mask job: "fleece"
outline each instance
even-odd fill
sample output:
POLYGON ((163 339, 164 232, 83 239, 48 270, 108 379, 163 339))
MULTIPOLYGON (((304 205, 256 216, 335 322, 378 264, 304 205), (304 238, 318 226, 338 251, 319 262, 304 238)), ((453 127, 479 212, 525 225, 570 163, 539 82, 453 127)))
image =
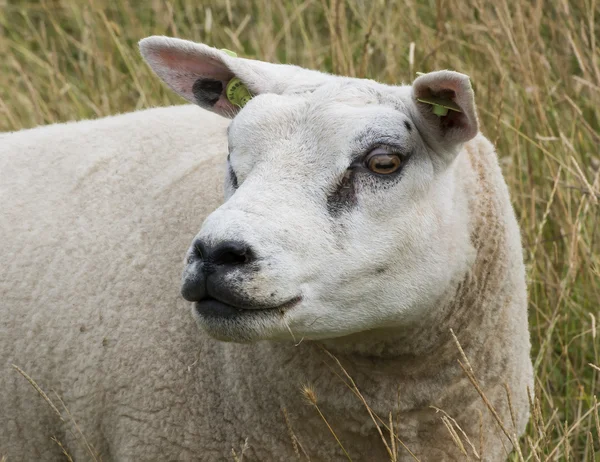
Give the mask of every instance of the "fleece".
POLYGON ((229 121, 192 105, 146 110, 97 120, 54 125, 0 135, 0 455, 11 461, 64 461, 66 452, 75 460, 131 461, 136 460, 242 460, 316 460, 390 460, 388 449, 398 451, 398 460, 449 461, 469 459, 504 460, 512 448, 509 438, 522 433, 528 420, 528 391, 533 383, 526 309, 526 291, 519 231, 493 147, 480 134, 466 144, 456 158, 456 183, 469 192, 470 237, 477 255, 462 280, 448 290, 431 316, 385 339, 374 340, 361 333, 327 341, 266 341, 244 344, 217 341, 198 329, 179 291, 185 250, 206 217, 222 203, 227 153, 226 129, 229 121), (478 388, 494 408, 494 417, 460 363, 472 373, 478 388), (390 421, 399 437, 390 443, 390 421), (459 350, 452 331, 460 343, 468 364, 459 350))

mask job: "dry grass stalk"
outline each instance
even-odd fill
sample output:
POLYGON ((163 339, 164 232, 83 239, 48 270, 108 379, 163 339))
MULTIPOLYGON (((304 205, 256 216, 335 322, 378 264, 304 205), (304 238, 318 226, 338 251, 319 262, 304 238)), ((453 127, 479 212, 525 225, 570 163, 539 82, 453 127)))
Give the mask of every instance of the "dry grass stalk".
MULTIPOLYGON (((476 378, 472 367, 453 330, 454 329, 450 329, 451 334, 458 349, 462 357, 462 361, 458 359, 458 363, 463 370, 474 387, 482 399, 484 403, 494 418, 494 420, 515 449, 520 461, 524 462, 523 456, 519 444, 518 439, 514 432, 509 433, 504 423, 496 410, 483 391, 476 378)), ((504 441, 501 440, 503 445, 504 445, 504 441)), ((504 449, 508 452, 506 448, 504 449)))
POLYGON ((392 412, 390 412, 388 418, 389 416, 389 423, 390 441, 392 453, 393 459, 392 457, 392 462, 397 462, 398 458, 398 453, 397 451, 396 444, 394 436, 394 425, 393 421, 392 412))
POLYGON ((596 462, 597 458, 596 459, 596 454, 594 446, 594 441, 593 436, 591 432, 588 432, 587 441, 587 445, 588 457, 585 459, 591 462, 596 462))
POLYGON ((595 402, 594 407, 588 410, 570 425, 569 426, 567 420, 563 425, 563 432, 562 436, 555 445, 547 457, 549 459, 555 456, 559 452, 561 447, 563 447, 563 452, 567 452, 570 451, 570 443, 569 436, 573 433, 579 430, 583 422, 592 414, 597 415, 598 411, 598 404, 596 399, 595 402))
POLYGON ((289 417, 287 409, 283 405, 281 408, 291 441, 297 458, 300 459, 300 454, 299 450, 301 450, 303 455, 306 459, 306 460, 310 461, 310 458, 293 430, 289 417))
POLYGON ((541 462, 541 460, 537 452, 536 447, 530 436, 527 436, 526 439, 528 445, 531 450, 530 454, 536 462, 541 462))
POLYGON ((470 460, 469 454, 467 452, 460 438, 453 427, 451 422, 445 415, 441 419, 451 436, 452 439, 461 452, 466 458, 466 460, 470 460))
POLYGON ((599 367, 592 363, 589 363, 589 367, 590 366, 595 369, 599 371, 600 371, 600 367, 599 367))
MULTIPOLYGON (((66 423, 66 421, 61 413, 47 395, 35 381, 25 372, 21 368, 14 364, 11 364, 13 368, 26 379, 42 398, 50 407, 62 422, 66 423)), ((55 396, 60 402, 69 417, 72 424, 75 428, 83 441, 86 449, 89 453, 92 459, 96 462, 100 462, 99 458, 76 422, 63 401, 56 392, 54 392, 55 396)), ((54 441, 64 449, 61 443, 56 438, 52 437, 54 441)), ((74 438, 79 441, 79 437, 74 438)))
POLYGON ((32 378, 19 367, 12 363, 12 367, 24 377, 38 393, 51 408, 60 419, 61 421, 65 421, 63 417, 60 412, 46 394, 32 378))
POLYGON ((241 449, 240 454, 238 457, 237 453, 233 447, 231 450, 232 456, 234 460, 234 462, 243 462, 244 455, 245 451, 247 451, 249 447, 248 443, 248 439, 246 438, 243 443, 241 449))
POLYGON ((73 462, 73 460, 71 456, 66 449, 62 443, 54 436, 52 436, 51 439, 54 442, 59 446, 62 452, 65 456, 69 462, 73 462))
POLYGON ((459 364, 477 391, 502 431, 508 439, 513 445, 516 443, 506 428, 502 420, 493 406, 481 388, 475 376, 469 361, 453 330, 450 329, 451 334, 460 352, 463 361, 458 360, 459 364))
MULTIPOLYGON (((385 422, 380 417, 376 416, 368 404, 352 378, 337 358, 331 353, 327 349, 323 348, 326 354, 335 361, 338 366, 350 383, 349 387, 353 390, 356 396, 360 399, 376 427, 381 439, 385 446, 389 456, 390 456, 390 460, 393 460, 393 455, 390 447, 385 437, 384 436, 380 426, 377 422, 378 419, 385 427, 385 422)), ((398 437, 397 440, 410 455, 416 460, 418 459, 414 454, 398 437)))
POLYGON ((504 382, 504 386, 506 393, 511 419, 511 421, 513 425, 513 431, 517 432, 517 427, 515 415, 511 397, 510 388, 508 384, 504 382))
POLYGON ((599 410, 599 406, 598 401, 596 396, 593 397, 594 405, 594 414, 593 412, 595 426, 597 434, 598 442, 600 445, 600 423, 599 410))
POLYGON ((87 439, 83 433, 80 427, 77 423, 69 410, 60 396, 53 390, 54 395, 58 399, 69 418, 72 424, 83 441, 88 452, 92 458, 95 462, 99 462, 100 458, 99 456, 87 439))
POLYGON ((349 461, 353 461, 335 432, 322 412, 318 405, 316 394, 313 388, 309 385, 305 385, 302 390, 305 397, 308 403, 312 405, 317 411, 319 415, 324 422, 331 433, 349 461))
MULTIPOLYGON (((457 421, 446 412, 442 409, 438 408, 432 405, 431 408, 443 414, 443 419, 445 419, 448 423, 445 422, 447 429, 449 424, 452 427, 456 427, 461 434, 465 441, 470 447, 473 454, 477 460, 481 460, 482 456, 481 457, 482 451, 478 452, 468 436, 460 426, 457 421)), ((468 456, 468 452, 464 450, 464 446, 461 441, 460 445, 463 449, 463 453, 468 456)), ((480 420, 480 437, 482 437, 482 420, 480 420)), ((451 433, 456 434, 457 438, 460 440, 457 433, 452 429, 451 433)), ((480 449, 483 445, 482 439, 480 442, 480 449)))

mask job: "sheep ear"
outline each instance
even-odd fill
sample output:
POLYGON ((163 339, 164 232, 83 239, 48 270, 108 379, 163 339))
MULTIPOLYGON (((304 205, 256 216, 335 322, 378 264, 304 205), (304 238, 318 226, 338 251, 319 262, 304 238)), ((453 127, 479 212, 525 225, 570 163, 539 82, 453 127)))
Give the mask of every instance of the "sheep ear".
POLYGON ((188 101, 224 116, 233 117, 252 96, 264 93, 275 93, 279 94, 312 90, 333 76, 295 66, 274 64, 232 56, 231 52, 216 49, 206 45, 184 40, 160 36, 153 36, 141 40, 139 45, 142 56, 157 75, 172 89, 188 101), (235 78, 236 87, 231 86, 228 98, 227 85, 235 78), (232 89, 237 91, 232 98, 232 89))
POLYGON ((412 98, 416 111, 416 121, 420 127, 421 133, 432 146, 438 150, 455 154, 461 144, 473 138, 478 132, 478 122, 475 107, 474 96, 469 77, 463 74, 451 71, 444 70, 420 75, 412 84, 412 98))

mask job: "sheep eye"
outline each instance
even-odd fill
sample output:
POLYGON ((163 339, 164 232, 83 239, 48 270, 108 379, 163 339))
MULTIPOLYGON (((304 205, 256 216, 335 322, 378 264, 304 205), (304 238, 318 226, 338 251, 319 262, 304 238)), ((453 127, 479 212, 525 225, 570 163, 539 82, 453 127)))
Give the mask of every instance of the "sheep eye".
POLYGON ((365 160, 367 168, 374 173, 386 175, 394 173, 399 170, 403 163, 401 155, 396 153, 391 153, 382 148, 376 148, 368 154, 365 160))

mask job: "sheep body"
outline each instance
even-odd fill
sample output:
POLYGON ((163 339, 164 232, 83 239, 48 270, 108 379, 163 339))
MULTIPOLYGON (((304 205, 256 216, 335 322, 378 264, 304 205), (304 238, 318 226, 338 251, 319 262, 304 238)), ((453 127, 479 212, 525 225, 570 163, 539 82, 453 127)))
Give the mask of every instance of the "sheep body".
MULTIPOLYGON (((0 195, 3 205, 0 238, 5 250, 0 253, 0 349, 3 362, 0 372, 0 453, 10 460, 60 460, 61 448, 49 438, 54 435, 76 460, 91 459, 89 446, 105 460, 230 460, 232 448, 239 455, 247 438, 244 460, 291 460, 306 453, 313 460, 345 460, 345 456, 320 415, 300 390, 304 384, 314 388, 316 404, 353 460, 386 460, 389 456, 372 419, 359 398, 339 379, 345 375, 321 347, 333 353, 356 383, 371 409, 385 421, 379 423, 384 432, 391 412, 403 444, 422 460, 464 460, 434 406, 450 414, 474 444, 463 443, 470 455, 483 442, 483 460, 503 460, 511 446, 457 361, 461 357, 449 331, 453 328, 482 387, 511 435, 523 433, 528 417, 527 387, 532 385, 524 276, 518 227, 492 145, 481 134, 465 144, 449 171, 465 204, 471 238, 476 255, 464 279, 449 287, 436 310, 406 330, 372 338, 368 333, 317 342, 305 340, 235 344, 211 340, 190 321, 189 306, 178 294, 182 253, 206 216, 222 203, 227 120, 194 107, 182 106, 144 111, 97 120, 43 127, 0 136, 0 195), (63 414, 64 423, 12 364, 29 374, 63 414), (504 384, 509 384, 516 421, 512 424, 504 384), (85 443, 72 421, 88 439, 85 443), (58 398, 69 408, 69 417, 58 398)), ((399 460, 414 460, 398 441, 399 460)))

